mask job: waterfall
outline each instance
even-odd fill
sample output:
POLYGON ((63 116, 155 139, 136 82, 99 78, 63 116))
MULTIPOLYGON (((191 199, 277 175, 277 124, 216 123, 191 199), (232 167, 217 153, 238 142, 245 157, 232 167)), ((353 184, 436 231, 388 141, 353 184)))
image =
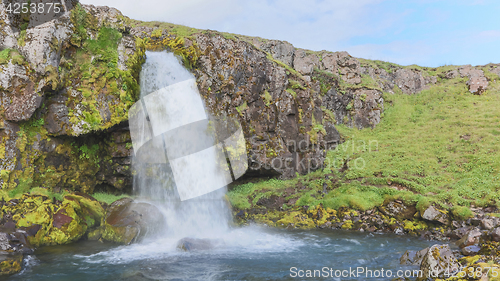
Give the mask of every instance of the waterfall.
POLYGON ((163 52, 146 52, 147 58, 141 73, 141 101, 137 103, 138 107, 137 112, 147 108, 141 118, 131 118, 130 124, 135 153, 133 160, 134 174, 134 191, 140 200, 151 203, 161 210, 165 218, 165 224, 154 231, 163 237, 169 237, 174 241, 185 237, 206 238, 218 238, 228 231, 230 216, 228 205, 224 198, 226 190, 225 185, 231 181, 217 168, 221 157, 215 149, 209 149, 217 143, 210 133, 208 120, 209 118, 197 89, 193 75, 182 66, 178 58, 171 53, 163 52), (180 161, 181 156, 191 157, 190 161, 180 161), (163 133, 158 137, 153 137, 151 131, 163 133), (204 149, 203 153, 198 151, 204 149))
POLYGON ((154 280, 162 279, 219 280, 218 276, 227 270, 227 265, 219 265, 220 259, 237 260, 248 255, 259 256, 263 253, 277 253, 290 252, 305 244, 289 235, 277 234, 273 230, 255 226, 231 227, 231 217, 229 205, 225 198, 226 187, 222 185, 243 175, 247 168, 246 148, 241 127, 226 116, 214 116, 205 109, 193 77, 172 53, 162 52, 146 52, 147 58, 141 73, 141 99, 130 109, 129 122, 135 156, 133 157, 135 201, 154 205, 164 216, 164 225, 149 225, 144 239, 131 245, 122 246, 82 257, 90 264, 133 264, 131 271, 135 274, 135 265, 146 263, 139 271, 154 280), (209 241, 212 247, 186 253, 178 249, 179 242, 185 238, 194 238, 189 241, 209 241), (149 272, 150 267, 159 272, 149 272))

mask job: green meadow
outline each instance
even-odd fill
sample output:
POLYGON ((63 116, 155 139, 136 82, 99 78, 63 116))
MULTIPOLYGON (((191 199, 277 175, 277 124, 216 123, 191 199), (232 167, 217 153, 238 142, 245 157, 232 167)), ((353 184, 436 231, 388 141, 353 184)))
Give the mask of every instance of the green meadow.
MULTIPOLYGON (((469 207, 480 206, 500 206, 500 88, 497 75, 484 71, 490 82, 488 90, 482 95, 474 95, 469 92, 466 85, 467 78, 439 79, 438 83, 430 88, 414 95, 384 93, 384 112, 380 123, 373 129, 359 129, 336 125, 344 141, 336 149, 328 151, 324 169, 290 180, 273 179, 231 187, 228 196, 233 206, 242 209, 251 208, 261 198, 267 198, 273 195, 284 196, 289 203, 283 204, 282 209, 290 208, 294 205, 313 207, 321 203, 325 207, 337 209, 343 207, 366 210, 382 204, 387 200, 399 199, 416 205, 420 210, 434 204, 451 211, 456 215, 466 217, 471 214, 469 207), (340 169, 346 162, 349 169, 340 169)), ((437 69, 437 74, 446 72, 450 67, 443 67, 437 69)))

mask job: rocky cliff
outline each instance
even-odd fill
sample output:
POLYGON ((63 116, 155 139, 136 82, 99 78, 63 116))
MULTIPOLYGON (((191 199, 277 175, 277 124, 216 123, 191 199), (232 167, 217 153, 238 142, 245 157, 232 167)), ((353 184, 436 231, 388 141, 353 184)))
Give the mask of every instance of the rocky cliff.
POLYGON ((130 161, 131 146, 127 122, 127 110, 137 100, 139 91, 138 81, 145 50, 166 50, 174 52, 195 75, 206 105, 214 114, 223 111, 238 117, 243 126, 251 163, 247 176, 279 176, 289 178, 321 168, 326 150, 335 148, 343 140, 334 126, 341 124, 361 129, 374 127, 383 119, 384 101, 394 94, 417 94, 446 79, 456 79, 457 83, 467 83, 471 93, 481 94, 488 89, 488 82, 499 77, 500 69, 495 65, 430 68, 400 65, 354 58, 345 52, 310 51, 296 48, 286 42, 195 29, 158 22, 143 22, 131 20, 113 8, 78 5, 56 20, 35 27, 11 25, 4 11, 0 11, 0 136, 2 140, 0 150, 0 183, 4 191, 23 192, 33 187, 43 187, 57 192, 63 189, 91 192, 97 189, 124 192, 132 187, 130 161))

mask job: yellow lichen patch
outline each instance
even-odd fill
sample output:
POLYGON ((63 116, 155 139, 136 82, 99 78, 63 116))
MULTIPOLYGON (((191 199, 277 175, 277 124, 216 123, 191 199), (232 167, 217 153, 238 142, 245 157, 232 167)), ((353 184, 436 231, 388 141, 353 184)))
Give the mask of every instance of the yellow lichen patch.
POLYGON ((162 30, 157 30, 153 31, 150 38, 145 39, 146 48, 149 50, 156 51, 167 50, 172 52, 182 58, 184 64, 187 68, 192 69, 196 64, 201 53, 200 49, 196 43, 192 41, 187 45, 185 38, 183 37, 172 35, 171 34, 164 36, 158 32, 162 30))
POLYGON ((291 227, 307 229, 310 228, 314 228, 316 225, 312 219, 310 218, 305 214, 299 211, 293 211, 289 213, 284 215, 282 219, 278 220, 276 223, 277 226, 286 227, 291 227))
POLYGON ((8 275, 16 273, 20 271, 21 270, 22 258, 23 258, 22 254, 18 254, 16 255, 12 255, 4 257, 4 259, 0 264, 0 275, 8 275))
POLYGON ((350 220, 346 220, 342 225, 342 229, 352 229, 353 225, 353 222, 350 220))

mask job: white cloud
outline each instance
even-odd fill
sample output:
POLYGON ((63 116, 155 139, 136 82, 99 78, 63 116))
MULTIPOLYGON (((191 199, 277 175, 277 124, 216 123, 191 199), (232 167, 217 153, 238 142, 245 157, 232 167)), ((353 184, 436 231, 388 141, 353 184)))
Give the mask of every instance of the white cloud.
POLYGON ((256 0, 252 1, 214 0, 191 0, 177 1, 145 0, 141 1, 113 0, 83 0, 82 3, 115 7, 125 15, 135 19, 151 21, 156 20, 186 25, 197 28, 210 29, 273 39, 286 40, 300 47, 314 49, 323 49, 334 50, 339 47, 338 43, 346 40, 354 36, 361 36, 381 31, 388 25, 392 25, 396 17, 387 17, 387 20, 374 24, 368 24, 365 19, 370 11, 370 6, 381 2, 384 0, 368 0, 346 1, 332 0, 314 1, 292 0, 256 0))
MULTIPOLYGON (((443 9, 438 0, 412 0, 407 2, 409 8, 383 0, 356 0, 352 1, 338 0, 200 0, 144 0, 140 1, 122 0, 81 0, 82 3, 115 7, 130 18, 147 21, 163 21, 203 29, 209 29, 270 39, 286 40, 297 47, 314 50, 347 51, 357 57, 385 60, 402 64, 412 64, 435 65, 452 62, 481 63, 486 59, 478 60, 480 56, 487 56, 483 50, 490 50, 481 43, 493 44, 499 38, 500 32, 494 25, 485 31, 471 22, 470 28, 457 28, 458 24, 452 23, 453 17, 460 9, 443 9)), ((477 1, 457 0, 458 5, 479 5, 492 2, 491 0, 477 1)), ((473 20, 465 16, 463 20, 473 20)))

